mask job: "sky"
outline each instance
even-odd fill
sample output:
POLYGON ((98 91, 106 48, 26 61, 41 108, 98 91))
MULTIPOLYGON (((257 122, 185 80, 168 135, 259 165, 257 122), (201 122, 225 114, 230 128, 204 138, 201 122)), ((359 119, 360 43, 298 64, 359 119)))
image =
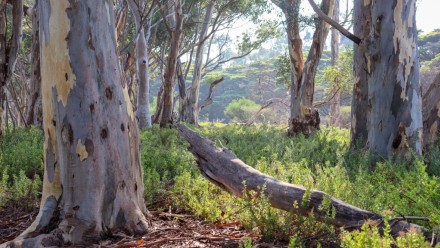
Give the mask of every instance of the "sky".
POLYGON ((437 28, 440 28, 440 17, 439 13, 440 5, 440 0, 417 0, 417 4, 416 21, 417 28, 423 30, 423 33, 427 33, 437 28))

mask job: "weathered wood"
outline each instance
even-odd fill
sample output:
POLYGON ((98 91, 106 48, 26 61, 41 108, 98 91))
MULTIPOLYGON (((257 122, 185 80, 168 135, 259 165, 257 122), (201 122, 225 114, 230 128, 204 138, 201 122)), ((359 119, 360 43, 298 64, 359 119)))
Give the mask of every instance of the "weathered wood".
POLYGON ((360 44, 362 40, 361 39, 350 32, 341 25, 339 23, 339 17, 334 15, 334 19, 331 18, 318 7, 314 1, 315 0, 308 0, 313 9, 318 16, 322 19, 340 32, 345 36, 356 44, 360 44))
MULTIPOLYGON (((260 192, 267 195, 271 206, 294 213, 302 215, 312 215, 318 219, 339 227, 354 228, 358 228, 368 220, 376 221, 379 225, 383 225, 383 216, 351 205, 329 195, 324 192, 315 190, 306 191, 304 187, 280 181, 273 177, 264 174, 256 170, 242 161, 230 150, 226 148, 218 148, 213 145, 213 142, 206 138, 202 138, 199 134, 193 131, 180 123, 177 127, 180 134, 190 145, 189 150, 196 158, 197 163, 202 174, 213 183, 238 197, 242 197, 244 190, 260 192), (329 200, 331 206, 321 206, 324 199, 329 200), (264 192, 260 191, 264 187, 264 192)), ((414 228, 420 230, 419 226, 407 222, 399 221, 392 226, 391 234, 396 235, 401 231, 405 231, 410 228, 414 228)))

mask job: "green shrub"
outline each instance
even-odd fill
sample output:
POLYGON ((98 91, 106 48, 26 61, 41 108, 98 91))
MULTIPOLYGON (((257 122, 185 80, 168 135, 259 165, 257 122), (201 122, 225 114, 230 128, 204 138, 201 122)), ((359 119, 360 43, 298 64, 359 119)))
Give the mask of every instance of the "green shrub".
POLYGON ((245 98, 240 98, 240 99, 232 101, 226 108, 224 112, 224 114, 234 120, 232 121, 239 122, 246 122, 252 115, 258 111, 261 106, 253 101, 249 99, 245 98))
POLYGON ((36 198, 39 191, 40 193, 42 184, 41 179, 43 175, 43 135, 42 131, 33 127, 23 129, 18 129, 14 132, 9 132, 3 135, 0 139, 0 207, 10 200, 16 200, 25 198, 30 201, 25 202, 31 204, 36 198))
POLYGON ((175 129, 161 129, 156 125, 152 127, 154 128, 142 130, 140 134, 141 150, 141 160, 144 172, 145 195, 148 204, 152 203, 154 195, 158 193, 165 193, 167 186, 172 183, 176 176, 188 171, 195 175, 196 169, 193 156, 187 151, 188 145, 185 141, 181 139, 175 129))
POLYGON ((0 171, 4 172, 7 170, 9 174, 11 180, 13 175, 18 175, 22 169, 28 178, 32 178, 34 174, 38 174, 41 178, 43 174, 43 132, 35 127, 31 127, 24 129, 18 129, 14 132, 7 133, 0 137, 0 171))

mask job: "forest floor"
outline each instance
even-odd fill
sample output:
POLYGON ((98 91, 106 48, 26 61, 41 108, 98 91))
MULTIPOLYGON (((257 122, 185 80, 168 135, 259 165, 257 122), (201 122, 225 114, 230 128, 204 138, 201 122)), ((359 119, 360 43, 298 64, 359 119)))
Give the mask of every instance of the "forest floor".
MULTIPOLYGON (((239 247, 246 239, 252 239, 254 247, 280 247, 261 242, 259 236, 244 230, 238 222, 211 224, 197 218, 190 214, 179 214, 166 211, 150 210, 152 226, 148 235, 138 238, 127 236, 123 234, 117 234, 107 240, 104 240, 94 246, 95 247, 125 248, 134 247, 201 247, 239 247)), ((30 226, 38 213, 38 203, 28 206, 23 205, 21 201, 13 201, 0 208, 0 244, 12 240, 30 226)), ((154 206, 159 210, 158 206, 154 206)))

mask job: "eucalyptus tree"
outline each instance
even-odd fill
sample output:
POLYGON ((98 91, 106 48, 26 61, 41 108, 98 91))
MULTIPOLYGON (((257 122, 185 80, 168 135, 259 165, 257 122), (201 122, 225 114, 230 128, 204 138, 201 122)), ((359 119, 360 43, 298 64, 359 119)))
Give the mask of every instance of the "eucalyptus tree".
POLYGON ((131 234, 146 234, 148 226, 144 201, 144 186, 142 180, 142 168, 140 163, 138 129, 135 116, 117 57, 113 5, 112 0, 96 1, 40 0, 39 4, 40 24, 42 104, 43 108, 43 124, 45 133, 44 150, 44 177, 40 211, 33 224, 16 240, 14 245, 28 247, 78 245, 84 246, 110 234, 121 231, 131 234))
POLYGON ((422 148, 422 102, 419 78, 419 61, 417 47, 417 32, 415 16, 416 10, 416 0, 399 0, 395 2, 387 1, 367 1, 354 3, 354 34, 362 40, 359 46, 355 46, 354 55, 355 72, 356 80, 353 93, 352 120, 352 136, 354 144, 359 139, 363 139, 368 148, 383 157, 396 157, 409 154, 410 148, 420 155, 422 148))
MULTIPOLYGON (((306 135, 310 135, 314 130, 319 129, 320 120, 318 111, 313 107, 314 83, 316 73, 323 50, 324 44, 329 31, 329 26, 324 20, 318 20, 316 26, 311 47, 306 61, 304 61, 302 39, 300 35, 300 0, 273 0, 271 1, 282 10, 285 16, 287 27, 287 34, 289 46, 290 72, 290 85, 291 105, 288 134, 293 135, 300 133, 306 135)), ((334 6, 334 0, 323 0, 321 6, 322 11, 327 15, 332 15, 334 6)))
POLYGON ((315 11, 322 18, 340 31, 357 45, 354 50, 354 72, 356 78, 353 93, 351 135, 352 133, 352 145, 361 145, 381 157, 390 158, 407 157, 412 149, 419 155, 422 151, 422 101, 419 77, 419 61, 417 45, 416 10, 416 0, 378 1, 355 1, 354 6, 354 35, 319 10, 313 0, 309 0, 315 11))
POLYGON ((267 2, 262 0, 252 1, 224 0, 210 0, 205 3, 200 1, 198 14, 196 20, 204 18, 200 25, 196 25, 196 36, 194 36, 193 42, 188 44, 187 49, 182 52, 189 52, 189 59, 179 84, 180 90, 180 119, 193 124, 197 124, 200 112, 204 108, 212 103, 212 93, 216 85, 222 81, 221 77, 211 82, 210 90, 206 99, 200 103, 200 92, 201 82, 204 76, 209 72, 217 69, 223 65, 233 60, 242 58, 248 55, 265 41, 277 35, 277 31, 276 24, 272 22, 262 22, 260 17, 263 12, 268 10, 267 2), (237 48, 239 54, 233 55, 226 55, 225 49, 232 41, 229 34, 220 34, 220 30, 229 30, 237 20, 250 20, 259 24, 252 39, 250 33, 244 33, 240 42, 237 48), (192 74, 191 85, 186 90, 185 80, 190 68, 192 68, 192 74), (200 10, 205 10, 203 16, 200 15, 200 10), (217 43, 218 47, 214 47, 217 43))
MULTIPOLYGON (((332 94, 333 98, 330 105, 330 125, 335 126, 339 126, 340 110, 340 97, 341 95, 339 89, 335 88, 337 89, 332 90, 332 94)), ((331 60, 332 66, 336 67, 339 56, 339 43, 340 39, 339 35, 339 31, 333 28, 331 32, 331 60)), ((334 8, 333 13, 333 17, 336 22, 339 22, 340 6, 340 0, 335 0, 334 8)), ((337 85, 338 83, 338 78, 335 78, 333 83, 337 85)))
POLYGON ((23 8, 23 0, 10 0, 6 1, 4 0, 0 2, 0 136, 2 133, 2 129, 7 125, 6 120, 8 113, 6 94, 5 87, 11 83, 21 43, 22 29, 22 22, 24 13, 23 8), (9 3, 12 7, 12 20, 9 20, 7 13, 7 6, 9 3), (12 34, 7 34, 9 30, 12 34))
POLYGON ((133 15, 137 32, 136 37, 136 70, 138 85, 137 110, 137 117, 139 125, 139 128, 151 128, 152 124, 151 120, 149 96, 150 95, 149 70, 149 66, 148 41, 151 35, 151 20, 150 14, 152 9, 152 5, 149 12, 145 11, 149 6, 145 0, 127 0, 133 15), (149 20, 146 34, 143 22, 144 20, 149 20), (143 15, 148 14, 147 17, 143 15))

